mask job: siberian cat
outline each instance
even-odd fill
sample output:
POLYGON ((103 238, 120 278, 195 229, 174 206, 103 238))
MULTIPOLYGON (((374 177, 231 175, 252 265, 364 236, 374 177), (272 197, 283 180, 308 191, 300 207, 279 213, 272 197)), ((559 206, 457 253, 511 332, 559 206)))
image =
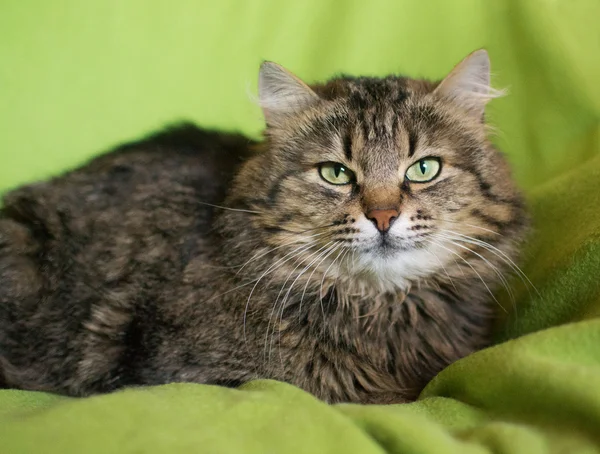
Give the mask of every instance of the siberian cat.
POLYGON ((124 387, 183 381, 235 386, 252 379, 269 378, 290 382, 329 402, 385 403, 412 400, 435 374, 457 359, 487 345, 496 303, 493 293, 511 269, 527 224, 523 201, 513 183, 506 162, 485 136, 484 105, 498 93, 490 87, 489 58, 483 49, 468 56, 441 83, 400 77, 340 77, 311 87, 275 63, 265 62, 260 69, 259 98, 267 123, 264 142, 256 143, 240 135, 202 130, 185 124, 121 147, 53 180, 23 187, 6 194, 0 216, 0 382, 9 387, 83 396, 124 387))

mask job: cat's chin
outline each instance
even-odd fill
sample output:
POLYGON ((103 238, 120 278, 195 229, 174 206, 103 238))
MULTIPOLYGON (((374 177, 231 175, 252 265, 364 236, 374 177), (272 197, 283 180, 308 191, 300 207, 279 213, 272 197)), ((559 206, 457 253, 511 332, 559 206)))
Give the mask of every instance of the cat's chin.
POLYGON ((411 244, 391 238, 387 235, 380 235, 376 243, 370 248, 372 253, 383 259, 393 259, 398 254, 409 252, 419 248, 411 243, 411 244))
POLYGON ((382 242, 356 255, 354 269, 357 275, 356 277, 383 292, 404 291, 410 288, 413 282, 439 272, 440 262, 438 258, 426 249, 413 247, 409 248, 388 243, 382 242))

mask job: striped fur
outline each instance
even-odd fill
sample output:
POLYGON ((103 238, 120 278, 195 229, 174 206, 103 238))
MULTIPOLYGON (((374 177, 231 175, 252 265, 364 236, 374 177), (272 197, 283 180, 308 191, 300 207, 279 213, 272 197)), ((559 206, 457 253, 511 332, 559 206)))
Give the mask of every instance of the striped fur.
POLYGON ((329 402, 389 403, 411 400, 444 366, 488 344, 491 323, 498 306, 492 294, 512 271, 528 223, 523 201, 511 179, 508 164, 487 138, 483 109, 495 93, 489 86, 489 60, 480 50, 462 62, 442 83, 392 76, 384 78, 339 77, 311 87, 272 62, 262 66, 259 98, 267 120, 266 140, 256 145, 239 136, 208 133, 187 125, 123 147, 53 181, 19 189, 6 197, 0 224, 0 381, 14 387, 83 395, 134 385, 186 381, 234 386, 256 377, 286 380, 329 402), (441 173, 429 183, 414 183, 405 178, 406 169, 420 159, 432 156, 440 160, 441 173), (356 175, 354 183, 336 187, 320 177, 318 168, 322 162, 338 162, 356 175), (365 214, 373 209, 396 210, 399 214, 384 235, 365 214))

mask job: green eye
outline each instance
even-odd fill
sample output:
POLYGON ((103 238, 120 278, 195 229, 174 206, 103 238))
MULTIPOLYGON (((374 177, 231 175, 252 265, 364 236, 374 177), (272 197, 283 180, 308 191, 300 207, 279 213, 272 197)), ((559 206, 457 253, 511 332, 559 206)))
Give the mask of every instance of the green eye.
POLYGON ((413 182, 419 182, 421 183, 430 181, 437 177, 441 168, 440 160, 437 158, 423 158, 407 169, 406 174, 406 178, 413 182))
POLYGON ((343 165, 339 163, 327 162, 319 165, 319 172, 322 178, 329 183, 335 185, 344 185, 349 184, 353 182, 355 178, 354 173, 343 165))

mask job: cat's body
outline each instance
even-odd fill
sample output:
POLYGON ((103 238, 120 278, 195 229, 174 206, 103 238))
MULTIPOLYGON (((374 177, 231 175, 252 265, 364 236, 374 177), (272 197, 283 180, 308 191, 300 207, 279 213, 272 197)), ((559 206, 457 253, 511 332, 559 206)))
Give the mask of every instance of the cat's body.
POLYGON ((79 395, 110 391, 125 386, 186 381, 234 386, 254 378, 271 378, 291 382, 330 402, 398 402, 414 398, 424 385, 446 365, 487 344, 495 305, 490 293, 522 236, 525 221, 521 199, 511 183, 505 162, 486 140, 482 119, 470 116, 470 106, 458 106, 464 116, 451 112, 449 97, 432 95, 437 84, 406 79, 339 79, 312 91, 293 78, 269 92, 269 83, 282 83, 286 73, 265 73, 262 82, 262 99, 269 126, 269 139, 260 146, 240 136, 208 132, 186 125, 120 148, 58 179, 16 190, 6 196, 0 218, 0 378, 9 386, 79 395), (434 154, 419 149, 444 149, 438 182, 409 183, 404 161, 434 154), (323 174, 329 162, 342 162, 354 170, 351 182, 328 184, 341 173, 323 174), (269 96, 293 95, 295 111, 280 112, 282 99, 269 96), (454 142, 459 152, 447 149, 454 142))

